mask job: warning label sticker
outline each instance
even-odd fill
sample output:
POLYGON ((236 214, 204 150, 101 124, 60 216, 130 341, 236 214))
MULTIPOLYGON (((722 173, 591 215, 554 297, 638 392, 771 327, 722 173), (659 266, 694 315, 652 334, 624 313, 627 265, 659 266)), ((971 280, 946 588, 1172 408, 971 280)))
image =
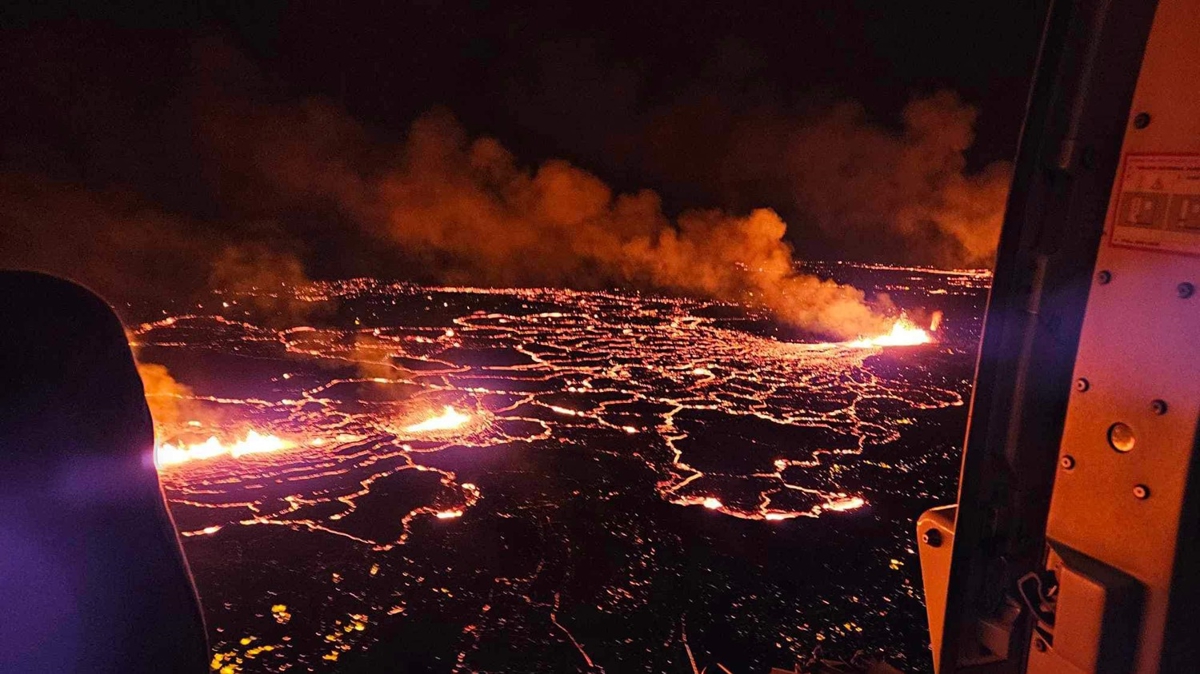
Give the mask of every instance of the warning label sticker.
POLYGON ((1154 249, 1166 251, 1200 254, 1200 155, 1131 155, 1126 156, 1121 173, 1118 177, 1118 197, 1112 229, 1111 244, 1119 246, 1154 249))

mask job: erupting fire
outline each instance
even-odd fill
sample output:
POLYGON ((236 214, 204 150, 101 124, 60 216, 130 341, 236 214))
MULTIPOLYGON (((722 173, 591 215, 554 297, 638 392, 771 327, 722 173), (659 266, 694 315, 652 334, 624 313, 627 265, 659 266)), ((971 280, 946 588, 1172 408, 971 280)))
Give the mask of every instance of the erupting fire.
POLYGON ((223 442, 215 436, 209 437, 206 441, 197 443, 174 443, 166 442, 157 446, 155 452, 155 462, 158 467, 180 464, 193 460, 209 459, 226 455, 236 458, 249 454, 271 452, 292 447, 294 443, 269 434, 262 434, 250 429, 244 438, 228 443, 223 442))
POLYGON ((471 417, 456 410, 450 406, 445 406, 443 414, 412 425, 406 426, 404 430, 410 433, 425 433, 459 428, 470 421, 471 417))
POLYGON ((902 315, 892 326, 890 332, 872 338, 861 338, 846 343, 846 345, 855 348, 866 348, 900 346, 911 346, 931 343, 933 340, 929 332, 919 327, 909 319, 902 315))
POLYGON ((824 510, 835 511, 843 511, 854 510, 864 506, 866 502, 863 498, 856 496, 841 497, 822 506, 824 510))

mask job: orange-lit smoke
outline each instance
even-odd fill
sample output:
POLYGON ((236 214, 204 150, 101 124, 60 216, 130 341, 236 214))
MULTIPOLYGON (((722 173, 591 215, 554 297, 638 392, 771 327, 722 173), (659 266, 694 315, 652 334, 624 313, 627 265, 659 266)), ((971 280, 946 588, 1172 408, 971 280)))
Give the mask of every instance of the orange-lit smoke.
POLYGON ((947 90, 911 100, 902 111, 903 129, 897 133, 871 122, 861 104, 842 103, 790 131, 785 164, 797 208, 832 235, 841 239, 861 239, 881 230, 898 236, 912 248, 921 248, 925 262, 951 267, 990 267, 996 248, 1011 176, 1011 163, 996 161, 975 174, 967 173, 964 153, 974 141, 974 127, 978 111, 947 90))
POLYGON ((881 321, 855 289, 795 273, 792 251, 783 238, 787 225, 772 211, 760 208, 740 217, 713 210, 686 212, 672 223, 663 213, 658 195, 647 190, 632 194, 616 194, 597 177, 564 161, 552 160, 533 170, 523 169, 497 141, 487 138, 470 140, 451 118, 436 114, 420 119, 410 132, 402 167, 377 183, 371 215, 383 223, 387 236, 407 247, 448 252, 470 277, 493 283, 550 283, 563 285, 625 283, 759 305, 800 326, 849 336, 878 331, 881 321))
POLYGON ((578 59, 580 45, 559 43, 542 64, 547 88, 513 91, 523 119, 566 147, 579 147, 579 119, 587 119, 607 141, 590 153, 611 169, 632 165, 669 188, 714 196, 735 209, 767 204, 780 211, 798 231, 792 239, 822 246, 842 258, 954 267, 989 266, 995 250, 1012 167, 1005 161, 970 168, 964 155, 973 142, 978 111, 949 89, 911 98, 896 120, 871 115, 861 104, 851 100, 822 101, 819 94, 800 100, 783 98, 759 77, 755 45, 733 43, 720 46, 711 60, 681 92, 646 111, 638 107, 637 78, 619 65, 610 68, 595 58, 578 59))
POLYGON ((297 299, 292 290, 308 282, 303 265, 297 257, 287 252, 271 248, 263 243, 225 246, 212 260, 208 286, 245 298, 264 324, 281 326, 294 325, 305 320, 314 309, 314 305, 297 299))
POLYGON ((800 95, 781 92, 768 73, 771 49, 740 39, 722 40, 674 89, 646 79, 643 69, 616 60, 595 42, 562 40, 545 43, 521 66, 534 75, 515 78, 505 93, 521 124, 537 130, 537 134, 609 170, 646 176, 674 196, 703 194, 737 210, 770 204, 796 228, 790 239, 842 258, 952 267, 991 265, 1012 166, 1002 161, 979 167, 968 166, 963 154, 973 144, 978 111, 950 90, 913 96, 897 117, 872 114, 854 100, 828 100, 819 91, 800 95))
POLYGON ((261 434, 254 430, 248 430, 244 437, 228 441, 223 441, 213 436, 202 442, 187 443, 183 442, 162 442, 157 444, 155 451, 155 462, 159 468, 180 464, 195 460, 203 460, 226 456, 237 458, 250 454, 274 452, 295 446, 291 442, 270 434, 261 434))
POLYGON ((248 429, 241 436, 225 438, 214 435, 194 437, 201 428, 219 428, 224 425, 222 417, 217 411, 206 408, 195 398, 191 388, 177 381, 163 365, 152 363, 138 363, 137 368, 141 378, 155 427, 155 463, 160 468, 200 460, 212 459, 225 456, 238 458, 251 454, 278 451, 296 446, 293 442, 266 432, 248 429))
MULTIPOLYGON (((976 111, 947 91, 913 101, 906 107, 900 132, 878 125, 856 104, 842 103, 808 116, 777 108, 716 107, 710 116, 721 120, 700 158, 674 150, 709 134, 681 136, 677 144, 646 131, 638 143, 698 165, 693 180, 739 210, 692 210, 671 218, 653 190, 617 193, 593 173, 553 158, 533 167, 520 163, 495 138, 471 138, 447 112, 432 112, 414 122, 403 142, 384 142, 337 106, 322 101, 269 105, 258 100, 280 100, 249 63, 227 45, 201 39, 195 48, 195 77, 182 88, 187 145, 178 151, 199 160, 184 192, 213 203, 186 217, 131 193, 59 183, 34 175, 0 175, 0 264, 36 268, 78 279, 112 300, 188 298, 209 284, 254 292, 255 300, 241 305, 290 318, 297 305, 270 290, 302 280, 314 269, 328 276, 373 275, 497 285, 632 286, 734 301, 768 309, 789 323, 847 339, 887 333, 893 325, 887 305, 873 305, 860 291, 796 272, 784 222, 775 210, 754 207, 769 202, 848 245, 879 249, 899 237, 943 264, 986 264, 993 251, 1010 170, 1001 162, 973 175, 965 170, 964 150, 972 143, 976 111), (766 198, 725 198, 742 185, 768 185, 766 198)), ((707 129, 709 124, 680 124, 694 105, 672 106, 652 128, 707 129)), ((653 156, 629 158, 652 167, 653 156)))
POLYGON ((509 285, 545 284, 584 287, 624 284, 739 302, 768 309, 789 323, 846 337, 886 332, 892 323, 856 289, 795 272, 791 247, 783 239, 787 225, 769 208, 738 215, 712 210, 688 211, 673 220, 664 215, 659 196, 650 190, 618 195, 595 175, 561 160, 549 160, 533 170, 522 166, 495 138, 470 138, 449 114, 438 111, 416 120, 403 144, 384 153, 367 141, 367 133, 332 106, 311 102, 299 107, 225 106, 208 111, 205 138, 225 139, 212 149, 224 164, 245 161, 246 151, 233 152, 227 145, 254 147, 251 170, 270 187, 268 200, 294 204, 329 203, 374 237, 422 259, 443 281, 509 285))
POLYGON ((165 366, 153 363, 138 363, 137 368, 142 380, 146 398, 156 429, 176 427, 193 417, 196 411, 195 405, 191 402, 193 393, 189 387, 176 381, 165 366))
POLYGON ((187 297, 200 288, 208 272, 206 262, 212 254, 211 245, 202 237, 194 235, 188 219, 164 213, 134 195, 116 190, 101 191, 33 175, 0 172, 0 266, 35 269, 77 280, 100 294, 121 310, 120 303, 134 298, 158 303, 187 297))
POLYGON ((115 189, 91 189, 41 176, 0 172, 0 266, 33 269, 76 280, 100 294, 123 314, 129 301, 148 302, 157 307, 204 296, 206 290, 213 287, 237 293, 253 293, 244 307, 257 310, 259 319, 269 323, 273 316, 299 317, 312 308, 288 298, 273 299, 272 292, 307 280, 302 263, 287 245, 279 246, 280 231, 268 226, 241 227, 229 222, 219 227, 166 211, 133 194, 115 189))

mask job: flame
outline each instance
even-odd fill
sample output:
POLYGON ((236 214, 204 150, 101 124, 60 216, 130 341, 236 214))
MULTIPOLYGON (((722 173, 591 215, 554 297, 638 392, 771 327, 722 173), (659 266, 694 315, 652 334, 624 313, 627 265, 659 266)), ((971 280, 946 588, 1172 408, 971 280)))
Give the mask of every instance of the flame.
POLYGON ((861 338, 845 343, 845 345, 854 348, 866 348, 900 346, 911 346, 931 343, 933 340, 929 332, 919 327, 903 314, 892 326, 891 330, 887 333, 869 338, 861 338))
POLYGON ((196 531, 181 531, 180 534, 183 537, 190 537, 212 535, 224 528, 220 525, 212 525, 196 531))
POLYGON ((703 500, 702 504, 705 508, 710 509, 718 509, 722 508, 723 504, 719 499, 712 497, 708 497, 703 500))
POLYGON ((405 431, 411 433, 423 433, 456 429, 470 421, 471 417, 454 409, 450 406, 446 406, 442 414, 405 427, 405 431))
POLYGON ((857 509, 866 505, 866 501, 862 498, 857 496, 843 497, 825 504, 821 506, 824 510, 842 512, 857 509))
POLYGON ((435 514, 437 519, 452 519, 462 517, 463 513, 462 509, 450 510, 439 511, 435 514))
POLYGON ((167 466, 180 464, 194 460, 204 460, 227 455, 237 459, 248 454, 272 452, 293 447, 294 443, 270 434, 261 434, 251 428, 244 438, 227 443, 222 441, 215 436, 209 437, 206 441, 197 443, 163 443, 157 446, 155 452, 156 466, 160 468, 167 466))

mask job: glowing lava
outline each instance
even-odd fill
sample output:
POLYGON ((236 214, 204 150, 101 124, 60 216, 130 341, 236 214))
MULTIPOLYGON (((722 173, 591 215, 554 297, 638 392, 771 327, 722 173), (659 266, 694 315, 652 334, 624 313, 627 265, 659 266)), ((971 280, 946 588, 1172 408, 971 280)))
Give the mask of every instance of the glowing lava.
POLYGON ((407 426, 403 429, 410 433, 426 433, 459 428, 470 421, 471 417, 456 410, 450 406, 446 406, 442 414, 418 423, 407 426))
POLYGON ((843 497, 825 504, 821 506, 824 510, 841 512, 860 508, 866 504, 863 498, 855 496, 843 497))
POLYGON ((911 346, 931 343, 933 340, 928 331, 919 327, 905 316, 901 316, 893 325, 889 333, 870 338, 862 338, 848 342, 846 346, 857 348, 889 347, 896 346, 911 346))
POLYGON ((209 437, 206 441, 198 443, 163 443, 157 446, 155 452, 155 462, 158 467, 181 464, 189 461, 209 459, 228 455, 236 459, 249 454, 272 452, 293 447, 293 443, 270 434, 262 434, 250 429, 244 438, 228 443, 223 442, 215 436, 209 437))
MULTIPOLYGON (((514 617, 550 627, 539 643, 571 646, 578 614, 558 611, 557 590, 583 555, 608 552, 581 539, 602 529, 613 532, 614 576, 605 576, 595 604, 616 615, 639 615, 673 579, 660 554, 677 546, 676 518, 664 508, 623 512, 617 492, 658 499, 708 523, 734 518, 805 536, 815 518, 849 518, 870 508, 860 489, 859 464, 884 477, 871 493, 898 494, 910 488, 925 456, 941 456, 942 443, 908 456, 890 450, 900 438, 940 439, 928 430, 965 404, 966 385, 935 368, 942 354, 911 346, 902 369, 877 356, 888 347, 945 340, 948 352, 960 343, 921 318, 894 317, 852 342, 794 343, 747 331, 721 307, 691 299, 545 289, 433 288, 353 279, 297 289, 297 296, 332 298, 371 316, 371 325, 274 328, 212 315, 180 315, 143 325, 133 336, 146 356, 170 351, 193 370, 223 371, 235 351, 258 397, 237 398, 201 389, 157 390, 159 399, 182 401, 173 417, 160 418, 162 485, 188 549, 210 579, 233 558, 264 565, 278 558, 280 544, 310 553, 293 556, 295 574, 270 574, 255 600, 214 606, 219 666, 279 671, 297 666, 325 667, 370 645, 356 640, 359 612, 422 620, 418 607, 445 607, 480 600, 459 638, 458 670, 481 671, 495 639, 507 638, 514 617), (495 575, 485 595, 475 595, 474 572, 453 568, 459 545, 485 544, 512 526, 528 544, 529 573, 495 575), (334 570, 322 550, 361 550, 334 570), (409 326, 408 318, 427 306, 430 320, 409 326)), ((895 543, 863 542, 878 554, 906 560, 895 543)), ((579 644, 579 669, 599 670, 579 644)), ((935 288, 966 295, 952 283, 939 281, 935 288)), ((908 586, 895 588, 882 601, 905 595, 908 586)), ((837 610, 862 611, 856 601, 837 610)))

